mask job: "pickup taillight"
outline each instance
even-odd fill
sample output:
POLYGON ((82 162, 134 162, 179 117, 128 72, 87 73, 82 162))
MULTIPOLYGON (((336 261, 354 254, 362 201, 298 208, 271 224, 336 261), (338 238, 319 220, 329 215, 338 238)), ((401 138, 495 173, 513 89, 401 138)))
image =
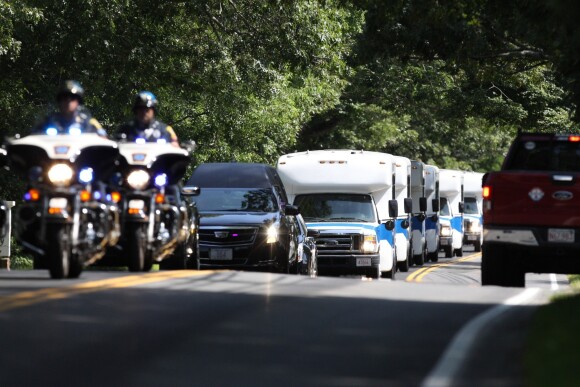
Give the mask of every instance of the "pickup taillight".
POLYGON ((485 184, 482 188, 483 205, 483 209, 484 213, 490 210, 491 210, 492 204, 492 187, 490 186, 485 186, 485 184))

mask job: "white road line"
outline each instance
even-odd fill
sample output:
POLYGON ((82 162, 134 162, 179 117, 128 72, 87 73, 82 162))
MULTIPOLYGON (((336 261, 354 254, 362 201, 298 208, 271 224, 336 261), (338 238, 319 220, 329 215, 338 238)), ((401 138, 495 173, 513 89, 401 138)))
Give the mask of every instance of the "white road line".
POLYGON ((556 274, 552 273, 551 275, 550 273, 551 289, 554 290, 558 290, 559 288, 559 287, 556 274))
POLYGON ((508 299, 502 304, 496 306, 479 315, 466 324, 453 339, 450 344, 446 349, 439 361, 422 383, 421 387, 444 387, 451 386, 458 372, 462 367, 464 362, 471 350, 481 330, 491 321, 497 318, 509 310, 512 306, 525 304, 529 302, 540 292, 540 288, 529 288, 515 296, 508 299))

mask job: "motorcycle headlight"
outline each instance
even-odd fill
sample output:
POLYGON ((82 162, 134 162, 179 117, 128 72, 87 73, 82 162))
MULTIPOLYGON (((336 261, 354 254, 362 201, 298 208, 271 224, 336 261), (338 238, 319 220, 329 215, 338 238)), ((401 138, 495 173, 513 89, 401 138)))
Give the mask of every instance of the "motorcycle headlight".
POLYGON ((272 224, 268 229, 267 232, 267 236, 266 243, 270 243, 268 244, 274 243, 278 241, 278 228, 276 224, 272 224))
POLYGON ((132 189, 141 190, 146 188, 149 182, 150 178, 149 174, 143 170, 135 170, 130 173, 127 177, 127 182, 132 189))
POLYGON ((451 231, 451 227, 447 225, 442 225, 441 228, 440 232, 440 236, 447 237, 452 235, 451 231))
POLYGON ((377 240, 376 235, 364 235, 364 238, 362 248, 362 252, 365 253, 373 253, 377 252, 377 240))
POLYGON ((74 173, 72 169, 69 165, 65 164, 55 164, 49 169, 48 174, 49 181, 53 184, 59 186, 65 186, 70 184, 74 173))

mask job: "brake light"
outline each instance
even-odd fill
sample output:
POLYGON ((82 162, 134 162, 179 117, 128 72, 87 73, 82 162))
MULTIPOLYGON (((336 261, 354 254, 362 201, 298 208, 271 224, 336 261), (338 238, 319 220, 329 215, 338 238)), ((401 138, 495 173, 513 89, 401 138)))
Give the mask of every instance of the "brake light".
POLYGON ((492 191, 491 186, 483 186, 482 193, 483 198, 486 199, 491 199, 491 195, 492 191))
POLYGON ((568 139, 571 142, 580 142, 580 136, 578 135, 570 135, 568 139))

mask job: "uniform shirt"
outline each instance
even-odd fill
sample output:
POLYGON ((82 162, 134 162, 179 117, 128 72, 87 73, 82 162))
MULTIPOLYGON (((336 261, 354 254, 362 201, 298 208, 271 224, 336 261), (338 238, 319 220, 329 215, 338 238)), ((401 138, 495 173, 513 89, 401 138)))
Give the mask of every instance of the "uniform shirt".
POLYGON ((72 134, 95 133, 106 138, 107 134, 101 125, 86 109, 78 108, 75 112, 71 120, 66 119, 60 112, 56 112, 48 116, 39 124, 34 127, 31 134, 46 134, 50 135, 63 134, 72 134))
POLYGON ((137 121, 133 120, 123 125, 117 132, 117 138, 124 137, 127 141, 134 142, 138 139, 143 139, 147 142, 156 142, 177 143, 177 137, 172 127, 160 121, 154 119, 148 126, 142 126, 137 121))

